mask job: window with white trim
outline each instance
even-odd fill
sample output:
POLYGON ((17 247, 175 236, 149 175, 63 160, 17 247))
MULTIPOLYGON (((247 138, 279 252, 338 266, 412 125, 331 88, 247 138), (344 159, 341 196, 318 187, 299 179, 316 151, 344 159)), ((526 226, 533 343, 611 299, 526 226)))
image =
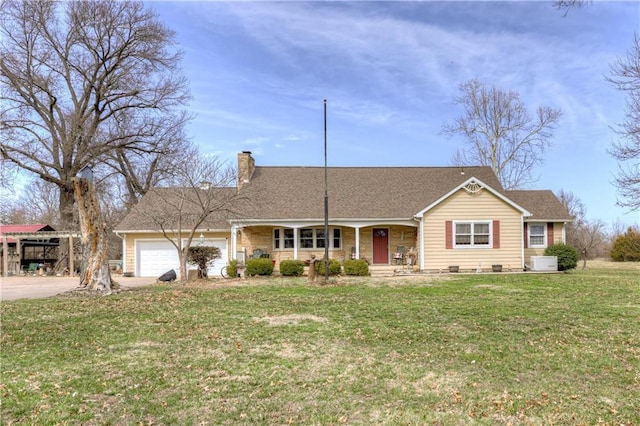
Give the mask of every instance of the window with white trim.
POLYGON ((273 231, 273 245, 274 249, 293 249, 294 245, 294 230, 290 228, 275 228, 273 231))
POLYGON ((454 222, 454 246, 457 248, 469 247, 478 248, 491 248, 492 246, 491 232, 492 222, 490 221, 471 221, 469 222, 454 222))
MULTIPOLYGON (((320 249, 325 247, 325 237, 324 228, 302 228, 298 230, 298 248, 303 249, 320 249)), ((294 233, 292 228, 275 228, 273 231, 273 245, 274 249, 289 249, 294 247, 294 233)), ((330 248, 339 250, 342 246, 341 228, 330 228, 329 239, 330 248)))
POLYGON ((333 228, 332 237, 332 247, 335 249, 339 249, 342 247, 341 240, 341 228, 333 228))
POLYGON ((546 236, 546 223, 528 223, 529 243, 529 247, 536 248, 545 248, 547 239, 546 236))

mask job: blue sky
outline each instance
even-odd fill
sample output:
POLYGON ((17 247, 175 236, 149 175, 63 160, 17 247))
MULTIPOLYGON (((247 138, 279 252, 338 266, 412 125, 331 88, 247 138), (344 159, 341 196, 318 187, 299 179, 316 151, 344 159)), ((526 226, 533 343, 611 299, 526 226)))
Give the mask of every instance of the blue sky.
POLYGON ((518 93, 532 112, 541 104, 563 109, 564 114, 543 166, 539 170, 540 180, 530 188, 571 191, 586 204, 588 218, 639 225, 640 212, 630 213, 616 206, 616 192, 612 183, 617 164, 606 151, 615 137, 610 127, 624 119, 625 97, 604 80, 612 61, 630 50, 634 31, 640 31, 640 2, 595 2, 592 6, 569 11, 566 17, 549 2, 149 2, 166 24, 177 33, 177 40, 185 52, 183 66, 194 96, 189 108, 197 115, 187 131, 203 151, 234 163, 238 151, 251 150, 258 165, 324 165, 323 99, 327 99, 328 157, 329 166, 446 166, 463 141, 441 135, 442 125, 461 114, 461 108, 453 103, 459 85, 473 78, 518 93))

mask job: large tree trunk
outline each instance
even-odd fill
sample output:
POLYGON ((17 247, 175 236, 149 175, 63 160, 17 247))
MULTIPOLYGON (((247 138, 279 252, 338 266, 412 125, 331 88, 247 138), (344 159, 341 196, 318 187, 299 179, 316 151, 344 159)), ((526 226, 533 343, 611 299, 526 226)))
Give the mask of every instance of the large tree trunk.
POLYGON ((106 227, 99 206, 98 200, 92 184, 86 179, 77 178, 73 180, 74 191, 78 206, 82 248, 83 248, 83 265, 80 275, 80 286, 90 290, 100 291, 105 294, 111 294, 112 284, 108 260, 108 241, 106 227))
MULTIPOLYGON (((72 185, 67 186, 58 186, 59 192, 59 207, 60 221, 58 230, 71 231, 77 229, 77 223, 75 222, 73 213, 75 200, 74 197, 74 189, 72 185)), ((75 255, 69 251, 71 250, 68 239, 61 237, 59 247, 59 259, 66 259, 66 263, 57 266, 62 270, 66 266, 71 276, 76 272, 72 270, 72 266, 71 257, 75 255)))

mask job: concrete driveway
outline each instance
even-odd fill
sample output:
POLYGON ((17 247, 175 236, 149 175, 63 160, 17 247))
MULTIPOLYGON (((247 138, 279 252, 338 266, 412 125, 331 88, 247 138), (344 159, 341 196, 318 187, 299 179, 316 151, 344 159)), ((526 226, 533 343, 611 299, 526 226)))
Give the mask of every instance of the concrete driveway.
MULTIPOLYGON (((32 276, 14 276, 12 277, 0 277, 0 300, 4 301, 28 298, 43 298, 53 296, 77 288, 79 284, 79 277, 32 276)), ((125 288, 141 287, 147 285, 155 283, 155 278, 149 278, 112 276, 112 279, 125 288)))

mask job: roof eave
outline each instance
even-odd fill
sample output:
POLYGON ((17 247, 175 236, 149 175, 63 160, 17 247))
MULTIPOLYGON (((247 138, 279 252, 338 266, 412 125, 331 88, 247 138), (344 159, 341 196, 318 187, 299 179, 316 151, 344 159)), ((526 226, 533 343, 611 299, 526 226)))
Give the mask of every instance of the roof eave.
MULTIPOLYGON (((153 234, 163 233, 162 230, 155 229, 115 229, 111 232, 122 234, 131 233, 155 233, 153 234)), ((201 232, 229 232, 231 228, 197 228, 195 231, 196 233, 201 232)), ((170 230, 165 230, 164 232, 169 233, 176 233, 181 231, 177 229, 172 229, 170 230)), ((190 233, 190 230, 183 230, 180 232, 186 233, 190 233)))
POLYGON ((575 221, 573 219, 559 218, 534 218, 532 214, 531 216, 527 218, 526 222, 562 222, 566 223, 575 221))

